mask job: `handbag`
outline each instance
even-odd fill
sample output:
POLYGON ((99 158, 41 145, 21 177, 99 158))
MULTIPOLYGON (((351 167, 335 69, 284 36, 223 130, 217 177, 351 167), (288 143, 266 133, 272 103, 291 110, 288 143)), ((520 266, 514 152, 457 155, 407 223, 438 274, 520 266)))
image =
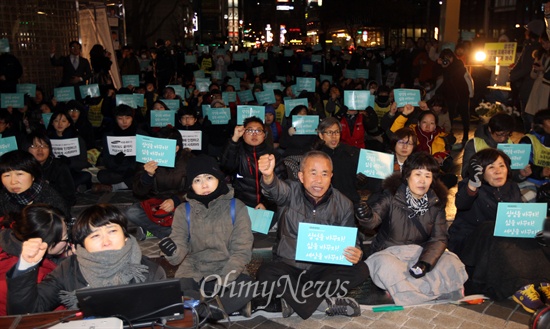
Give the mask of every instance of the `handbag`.
POLYGON ((161 226, 168 227, 172 225, 174 212, 167 212, 159 208, 164 200, 156 198, 151 198, 140 202, 140 204, 148 218, 154 223, 161 226))

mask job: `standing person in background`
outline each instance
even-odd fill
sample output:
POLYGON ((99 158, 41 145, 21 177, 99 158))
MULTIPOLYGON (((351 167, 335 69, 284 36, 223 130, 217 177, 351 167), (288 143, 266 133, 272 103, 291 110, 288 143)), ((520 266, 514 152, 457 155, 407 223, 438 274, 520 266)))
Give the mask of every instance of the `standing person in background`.
MULTIPOLYGON (((55 50, 56 52, 55 45, 52 46, 50 58, 51 64, 54 66, 59 66, 63 68, 62 79, 60 86, 77 86, 86 84, 91 79, 92 75, 91 66, 87 59, 81 56, 82 45, 77 41, 71 41, 69 44, 70 55, 66 56, 56 57, 55 50)), ((79 88, 75 88, 75 95, 80 99, 80 92, 79 88)))
MULTIPOLYGON (((16 93, 16 85, 21 77, 23 73, 23 68, 18 59, 12 54, 8 52, 2 52, 0 55, 0 93, 16 93)), ((2 51, 0 48, 0 52, 2 51)))
MULTIPOLYGON (((120 75, 139 75, 141 71, 140 65, 139 61, 137 57, 134 53, 132 47, 125 45, 122 49, 122 57, 119 64, 120 68, 120 75)), ((136 87, 138 86, 133 86, 136 87)))
POLYGON ((550 85, 544 81, 544 75, 550 72, 550 42, 547 33, 542 33, 540 40, 542 46, 533 53, 534 61, 530 75, 534 82, 523 114, 524 124, 526 131, 529 131, 532 127, 534 115, 540 110, 548 107, 550 96, 550 85))
POLYGON ((91 65, 93 72, 93 81, 101 85, 105 85, 112 84, 112 80, 110 75, 110 71, 112 63, 111 58, 111 54, 99 44, 95 44, 90 51, 90 57, 91 65))
MULTIPOLYGON (((534 20, 525 25, 525 39, 522 52, 510 72, 510 79, 512 90, 512 97, 518 101, 522 116, 525 110, 534 81, 530 76, 534 61, 532 53, 540 47, 539 39, 541 34, 544 32, 544 22, 541 20, 534 20)), ((529 132, 532 127, 524 125, 525 132, 529 132)), ((524 124, 530 122, 528 118, 524 119, 524 124)))
POLYGON ((469 138, 470 117, 469 108, 469 100, 473 95, 473 81, 470 75, 467 71, 462 61, 458 59, 452 50, 448 49, 444 49, 440 54, 438 61, 443 70, 443 82, 436 92, 441 93, 447 104, 451 120, 453 120, 456 116, 460 116, 463 128, 463 136, 462 141, 456 144, 461 144, 460 147, 464 147, 469 138))

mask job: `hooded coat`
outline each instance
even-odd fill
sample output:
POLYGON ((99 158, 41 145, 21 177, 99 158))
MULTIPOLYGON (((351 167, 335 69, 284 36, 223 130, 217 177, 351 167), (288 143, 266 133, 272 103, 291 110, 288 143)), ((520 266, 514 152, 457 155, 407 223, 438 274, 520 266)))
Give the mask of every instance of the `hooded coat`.
POLYGON ((413 244, 420 245, 423 249, 418 260, 426 262, 433 268, 447 247, 448 238, 445 211, 445 207, 447 200, 447 190, 441 182, 435 180, 428 192, 428 212, 415 217, 429 235, 425 236, 417 227, 409 216, 413 213, 408 207, 405 193, 407 185, 402 181, 401 173, 396 173, 384 180, 383 185, 385 192, 380 199, 372 208, 372 217, 359 221, 360 226, 370 229, 379 228, 371 247, 372 254, 392 246, 407 245, 413 244))

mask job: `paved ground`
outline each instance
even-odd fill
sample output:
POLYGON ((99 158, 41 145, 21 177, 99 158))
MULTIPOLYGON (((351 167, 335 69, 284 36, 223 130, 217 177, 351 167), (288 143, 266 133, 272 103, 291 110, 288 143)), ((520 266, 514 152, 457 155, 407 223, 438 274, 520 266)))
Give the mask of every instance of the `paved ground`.
MULTIPOLYGON (((329 317, 322 314, 316 314, 306 321, 295 315, 285 319, 278 313, 256 312, 250 320, 242 317, 232 317, 232 328, 251 328, 274 329, 285 328, 322 329, 343 328, 347 329, 362 328, 421 328, 527 328, 530 315, 510 299, 499 303, 488 300, 479 305, 431 304, 405 308, 403 311, 374 313, 369 306, 364 305, 361 316, 356 318, 338 317, 329 317)), ((73 208, 74 216, 88 205, 102 202, 116 204, 121 207, 126 207, 135 201, 129 191, 113 193, 107 193, 100 195, 88 193, 78 193, 78 205, 73 208)), ((264 247, 271 244, 273 238, 264 236, 257 239, 252 261, 248 267, 250 273, 254 274, 261 263, 270 258, 270 251, 264 247)), ((152 238, 140 243, 143 253, 161 264, 167 270, 168 276, 174 276, 175 268, 171 266, 162 258, 157 245, 158 239, 152 238)), ((453 204, 456 187, 449 191, 449 200, 446 210, 447 220, 451 223, 457 211, 453 204)), ((368 285, 366 284, 351 291, 350 294, 360 302, 364 302, 368 295, 368 285)), ((462 159, 462 151, 454 151, 453 156, 455 163, 455 173, 459 176, 462 159)), ((228 323, 209 325, 208 328, 224 328, 228 323)), ((455 128, 457 139, 461 138, 461 131, 455 128)), ((511 138, 515 141, 519 140, 520 135, 515 135, 511 138)), ((469 136, 473 136, 474 125, 469 136)))

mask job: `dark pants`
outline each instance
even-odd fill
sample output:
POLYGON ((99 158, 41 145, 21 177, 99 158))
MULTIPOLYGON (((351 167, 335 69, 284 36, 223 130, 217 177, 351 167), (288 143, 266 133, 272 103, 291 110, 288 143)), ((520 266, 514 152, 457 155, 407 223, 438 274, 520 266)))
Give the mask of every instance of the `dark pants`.
POLYGON ((134 175, 134 172, 130 171, 123 173, 116 172, 108 169, 102 169, 97 174, 97 178, 101 184, 107 184, 111 185, 116 184, 123 182, 130 188, 132 187, 134 175))
POLYGON ((464 144, 468 141, 470 122, 469 104, 469 100, 466 96, 466 99, 462 99, 458 101, 447 101, 449 112, 451 116, 451 121, 455 116, 460 116, 462 122, 463 130, 463 135, 462 144, 464 144))
POLYGON ((362 261, 352 266, 334 265, 312 265, 309 269, 305 270, 298 268, 280 261, 275 261, 262 264, 257 273, 257 279, 261 285, 265 285, 274 289, 271 298, 280 297, 286 301, 301 318, 306 319, 311 316, 326 297, 337 296, 343 297, 351 289, 361 284, 369 277, 368 266, 362 261))
MULTIPOLYGON (((229 286, 224 288, 224 290, 217 293, 224 308, 227 314, 230 314, 239 310, 249 302, 253 298, 254 289, 239 289, 240 284, 248 285, 252 283, 252 279, 248 275, 240 274, 235 281, 232 282, 229 286)), ((191 297, 197 300, 201 300, 201 288, 203 288, 207 296, 203 296, 206 300, 210 297, 213 297, 211 293, 215 291, 215 286, 216 280, 205 282, 203 287, 201 287, 202 283, 197 283, 193 278, 181 278, 180 281, 182 291, 185 296, 191 297)))

